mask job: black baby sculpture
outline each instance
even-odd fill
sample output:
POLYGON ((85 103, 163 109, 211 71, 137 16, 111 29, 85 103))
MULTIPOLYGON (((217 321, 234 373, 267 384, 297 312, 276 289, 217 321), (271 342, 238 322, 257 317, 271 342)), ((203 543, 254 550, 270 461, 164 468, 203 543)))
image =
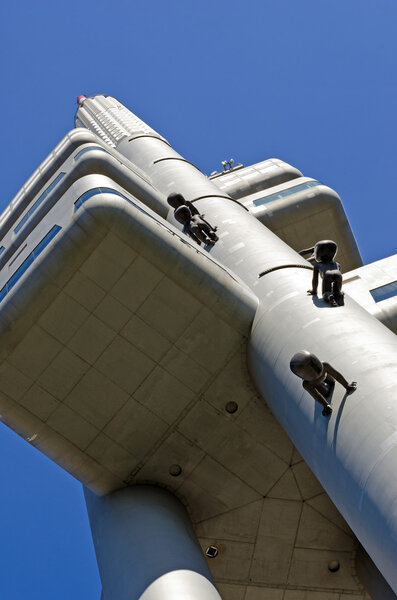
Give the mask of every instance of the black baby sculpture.
POLYGON ((290 362, 290 368, 292 372, 303 380, 302 384, 305 390, 309 392, 313 398, 323 406, 322 416, 329 416, 332 412, 332 408, 329 403, 328 400, 332 393, 336 381, 342 385, 346 390, 348 394, 354 392, 357 387, 357 382, 348 383, 341 373, 340 373, 327 362, 322 362, 313 354, 305 350, 296 353, 292 358, 290 362))
POLYGON ((177 221, 183 225, 183 232, 189 236, 200 245, 202 241, 206 245, 214 245, 218 238, 215 232, 216 232, 217 228, 212 226, 204 219, 204 215, 200 215, 197 209, 192 202, 186 201, 182 195, 178 193, 171 193, 167 199, 168 204, 174 208, 174 216, 177 221))
POLYGON ((310 263, 314 261, 313 272, 312 289, 307 291, 309 295, 317 295, 319 273, 322 278, 322 291, 323 299, 332 306, 344 306, 344 294, 342 291, 342 276, 339 263, 334 260, 338 248, 335 242, 331 240, 321 240, 315 244, 313 248, 303 250, 299 253, 303 255, 313 252, 313 256, 309 258, 310 263))

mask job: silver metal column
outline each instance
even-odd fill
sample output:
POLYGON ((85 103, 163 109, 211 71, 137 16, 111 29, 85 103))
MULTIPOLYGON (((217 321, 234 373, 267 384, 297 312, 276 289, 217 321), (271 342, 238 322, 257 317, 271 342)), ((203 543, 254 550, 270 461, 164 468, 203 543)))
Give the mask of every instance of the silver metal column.
POLYGON ((103 587, 102 600, 220 600, 220 596, 215 588, 205 559, 196 538, 184 507, 171 493, 154 486, 135 486, 123 489, 104 497, 99 497, 85 488, 85 495, 96 554, 103 587))

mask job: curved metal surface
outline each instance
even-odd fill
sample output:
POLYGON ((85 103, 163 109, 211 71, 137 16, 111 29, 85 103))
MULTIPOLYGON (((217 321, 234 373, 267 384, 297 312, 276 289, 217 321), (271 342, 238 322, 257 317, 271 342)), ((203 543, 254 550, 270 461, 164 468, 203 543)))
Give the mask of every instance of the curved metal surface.
POLYGON ((100 498, 85 488, 85 496, 102 583, 104 600, 117 598, 117 600, 163 600, 167 598, 177 600, 220 600, 207 565, 183 505, 170 493, 160 488, 152 486, 134 486, 100 498))
POLYGON ((214 183, 222 192, 226 192, 232 197, 236 199, 240 199, 250 194, 273 187, 301 176, 303 175, 298 169, 279 159, 272 158, 246 167, 218 173, 210 178, 214 183))

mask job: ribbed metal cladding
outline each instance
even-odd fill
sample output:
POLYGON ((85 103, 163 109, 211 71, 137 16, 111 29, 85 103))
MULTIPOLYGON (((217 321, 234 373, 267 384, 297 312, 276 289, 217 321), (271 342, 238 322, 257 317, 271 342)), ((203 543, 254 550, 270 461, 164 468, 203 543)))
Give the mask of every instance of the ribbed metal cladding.
POLYGON ((114 148, 123 138, 139 133, 156 136, 162 139, 160 135, 125 107, 116 99, 110 96, 99 95, 88 98, 82 103, 77 111, 75 119, 75 125, 86 127, 95 133, 105 142, 114 148))

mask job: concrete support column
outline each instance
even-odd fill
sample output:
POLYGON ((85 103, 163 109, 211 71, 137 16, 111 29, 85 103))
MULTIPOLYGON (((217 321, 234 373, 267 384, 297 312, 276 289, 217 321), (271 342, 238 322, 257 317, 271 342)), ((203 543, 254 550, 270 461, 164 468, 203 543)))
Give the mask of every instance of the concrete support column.
POLYGON ((154 486, 135 486, 123 489, 104 497, 99 497, 85 488, 85 496, 94 543, 103 588, 102 599, 108 600, 221 600, 212 580, 208 567, 184 507, 171 493, 154 486))

